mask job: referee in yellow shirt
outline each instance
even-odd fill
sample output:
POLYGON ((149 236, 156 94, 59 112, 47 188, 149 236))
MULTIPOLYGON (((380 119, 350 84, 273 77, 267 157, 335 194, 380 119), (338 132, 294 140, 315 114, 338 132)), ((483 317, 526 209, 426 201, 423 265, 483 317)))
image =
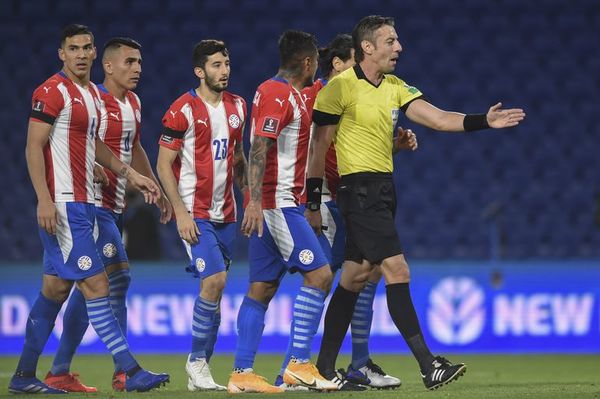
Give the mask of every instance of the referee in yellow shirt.
POLYGON ((466 371, 466 364, 451 364, 446 358, 432 356, 424 340, 409 291, 410 272, 395 227, 396 199, 392 176, 392 133, 401 109, 410 120, 436 130, 452 132, 471 131, 488 128, 502 128, 515 126, 526 116, 522 109, 501 109, 501 103, 492 106, 486 114, 465 114, 440 110, 428 102, 419 90, 391 74, 402 49, 391 17, 369 16, 359 21, 352 33, 357 65, 334 78, 319 93, 313 110, 313 120, 317 126, 311 142, 311 149, 306 186, 307 196, 306 217, 319 234, 321 225, 320 197, 326 154, 331 142, 335 142, 341 180, 337 196, 337 203, 346 224, 347 233, 344 264, 340 282, 332 297, 326 313, 324 334, 317 365, 321 374, 325 376, 335 372, 335 362, 342 342, 350 323, 354 307, 360 291, 366 282, 372 264, 381 264, 386 283, 388 309, 392 319, 418 361, 425 386, 429 389, 435 389, 456 379, 466 371))

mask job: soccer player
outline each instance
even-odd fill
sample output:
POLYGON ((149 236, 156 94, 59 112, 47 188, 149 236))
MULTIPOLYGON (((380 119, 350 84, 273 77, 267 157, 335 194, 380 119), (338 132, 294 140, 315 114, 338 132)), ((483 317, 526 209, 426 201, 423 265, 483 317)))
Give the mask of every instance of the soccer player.
POLYGON ((339 75, 319 92, 313 112, 313 120, 317 126, 312 142, 307 184, 307 208, 314 210, 308 217, 312 226, 318 229, 322 224, 320 208, 320 194, 326 154, 334 136, 341 181, 337 193, 337 203, 343 216, 347 230, 346 250, 341 282, 332 296, 325 318, 325 330, 317 365, 320 372, 326 375, 335 369, 335 361, 361 289, 365 286, 366 276, 374 264, 381 264, 386 283, 388 307, 392 319, 419 363, 424 384, 429 389, 435 389, 458 378, 467 370, 463 363, 453 364, 444 358, 433 356, 424 341, 409 290, 410 273, 399 241, 394 222, 396 203, 393 182, 390 131, 401 109, 410 120, 437 130, 453 132, 516 126, 526 116, 521 109, 501 109, 500 103, 491 107, 487 114, 469 115, 441 110, 428 103, 418 89, 408 85, 392 74, 401 50, 392 18, 377 16, 364 17, 352 32, 357 65, 339 75))
MULTIPOLYGON (((141 104, 139 98, 132 90, 136 88, 141 75, 141 45, 133 39, 118 37, 109 40, 104 47, 102 62, 105 75, 104 84, 98 85, 103 106, 99 137, 120 160, 145 176, 149 177, 158 185, 145 152, 140 142, 141 104)), ((129 266, 121 235, 125 192, 127 180, 105 168, 96 171, 102 177, 106 177, 106 185, 97 184, 95 188, 97 239, 98 252, 105 266, 109 282, 109 294, 110 302, 122 332, 126 335, 127 323, 126 295, 130 282, 129 266)), ((63 329, 58 350, 56 354, 50 371, 44 381, 47 385, 71 392, 95 392, 97 388, 84 386, 79 380, 76 373, 70 373, 70 367, 73 356, 83 337, 89 323, 85 306, 85 300, 79 290, 75 288, 69 300, 63 319, 63 329)), ((126 373, 115 364, 112 386, 115 391, 124 391, 126 382, 126 373)), ((157 204, 161 210, 161 222, 165 223, 170 219, 172 210, 167 198, 162 195, 157 204)))
POLYGON ((291 359, 283 375, 284 382, 291 385, 304 385, 317 390, 337 390, 337 386, 320 375, 310 360, 310 347, 321 318, 326 293, 330 289, 332 277, 331 270, 315 235, 298 206, 304 186, 310 129, 310 116, 300 90, 312 84, 317 67, 318 54, 314 35, 289 29, 279 39, 280 66, 277 75, 261 84, 258 88, 253 100, 250 160, 248 177, 250 198, 245 210, 242 226, 243 233, 250 237, 249 250, 249 268, 250 286, 239 310, 237 322, 238 336, 233 370, 228 385, 229 393, 248 392, 276 393, 284 390, 269 384, 264 378, 254 373, 253 365, 264 327, 264 317, 269 303, 286 271, 301 272, 305 281, 295 299, 291 329, 291 359))
POLYGON ((163 117, 163 131, 160 142, 157 170, 166 193, 173 205, 179 234, 190 258, 190 264, 187 270, 200 280, 200 289, 194 305, 192 327, 192 347, 186 363, 189 390, 225 390, 224 386, 217 384, 211 375, 208 363, 212 354, 220 322, 219 302, 225 285, 227 270, 231 261, 232 248, 236 233, 236 205, 233 188, 234 180, 243 192, 246 188, 246 160, 243 151, 242 133, 247 114, 245 100, 227 91, 230 74, 230 64, 229 53, 224 42, 216 40, 202 40, 193 49, 194 72, 199 81, 199 86, 186 92, 173 103, 163 117))
MULTIPOLYGON (((359 304, 354 311, 351 324, 352 342, 352 362, 346 374, 341 368, 338 373, 326 377, 338 384, 340 390, 361 390, 355 385, 363 385, 383 389, 397 388, 402 383, 398 378, 388 375, 370 359, 368 344, 373 315, 372 307, 377 285, 381 277, 381 269, 377 264, 370 272, 367 284, 360 294, 359 304)), ((344 258, 344 247, 346 233, 342 218, 336 205, 335 198, 340 179, 338 171, 334 144, 332 143, 327 152, 322 197, 321 210, 323 217, 323 225, 319 231, 319 241, 332 268, 334 274, 341 268, 344 258)), ((313 85, 302 90, 303 97, 312 117, 312 109, 318 93, 329 81, 342 72, 355 65, 352 38, 349 34, 338 34, 326 47, 319 50, 319 67, 325 78, 317 79, 313 85)), ((398 128, 398 134, 394 140, 393 152, 403 149, 417 150, 416 137, 412 131, 398 128)), ((281 371, 274 384, 292 390, 283 381, 282 375, 289 359, 289 347, 281 371)))
POLYGON ((90 80, 90 70, 96 55, 92 33, 84 25, 69 25, 63 31, 58 55, 63 62, 62 70, 48 79, 34 91, 28 131, 26 155, 29 172, 38 199, 37 214, 40 235, 44 248, 44 271, 41 291, 33 305, 28 318, 25 341, 16 371, 9 384, 9 391, 15 393, 65 393, 65 391, 50 387, 35 377, 39 357, 54 325, 55 320, 75 281, 84 296, 88 315, 94 329, 112 355, 114 360, 127 374, 126 387, 128 391, 146 391, 168 382, 168 374, 154 374, 142 369, 129 351, 127 341, 111 308, 109 297, 109 282, 101 259, 97 251, 94 235, 96 210, 94 203, 93 169, 95 161, 128 180, 133 187, 143 192, 146 200, 153 203, 160 197, 159 188, 154 182, 138 173, 114 156, 110 150, 98 137, 102 102, 99 91, 90 80))

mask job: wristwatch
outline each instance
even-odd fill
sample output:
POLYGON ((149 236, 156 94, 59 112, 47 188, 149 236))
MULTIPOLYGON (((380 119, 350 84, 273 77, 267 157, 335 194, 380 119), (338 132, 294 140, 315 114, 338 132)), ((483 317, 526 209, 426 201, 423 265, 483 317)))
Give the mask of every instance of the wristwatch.
POLYGON ((316 202, 309 202, 306 204, 306 208, 311 211, 319 211, 320 209, 320 204, 316 202))

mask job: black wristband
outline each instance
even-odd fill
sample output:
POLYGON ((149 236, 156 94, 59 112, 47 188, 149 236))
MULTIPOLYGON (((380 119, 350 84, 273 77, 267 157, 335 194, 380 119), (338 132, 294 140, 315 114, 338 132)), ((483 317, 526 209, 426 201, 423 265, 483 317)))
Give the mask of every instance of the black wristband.
POLYGON ((472 131, 486 129, 490 127, 487 121, 487 114, 466 114, 463 121, 463 126, 465 131, 472 131))
POLYGON ((306 178, 306 182, 307 204, 312 203, 320 205, 321 201, 322 189, 323 179, 321 178, 311 177, 313 178, 306 178))

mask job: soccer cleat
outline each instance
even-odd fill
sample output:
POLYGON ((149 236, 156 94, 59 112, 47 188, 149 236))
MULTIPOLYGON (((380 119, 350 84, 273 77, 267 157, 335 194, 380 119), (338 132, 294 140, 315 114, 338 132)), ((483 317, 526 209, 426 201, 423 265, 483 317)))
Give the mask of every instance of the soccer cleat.
POLYGON ((436 389, 445 384, 447 384, 457 379, 466 372, 466 365, 462 363, 453 364, 443 357, 436 356, 430 368, 425 375, 421 374, 423 382, 427 389, 432 390, 436 389))
POLYGON ((9 392, 15 394, 67 394, 67 392, 61 389, 57 389, 50 386, 41 381, 34 376, 22 376, 14 375, 11 379, 9 385, 9 392))
POLYGON ((289 362, 284 372, 283 379, 284 383, 294 386, 301 385, 313 390, 324 391, 333 391, 338 390, 338 385, 321 375, 315 365, 308 361, 304 362, 300 362, 296 358, 292 357, 289 362))
POLYGON ((326 378, 333 384, 337 385, 337 390, 342 391, 362 391, 367 390, 367 386, 359 384, 354 383, 348 380, 347 375, 342 368, 336 371, 326 375, 326 378))
POLYGON ((394 389, 401 386, 401 381, 399 378, 388 375, 376 364, 370 359, 369 359, 366 365, 356 370, 352 366, 348 366, 347 379, 352 383, 366 385, 378 389, 394 389))
POLYGON ((121 371, 117 371, 113 374, 112 383, 112 387, 114 391, 119 391, 117 392, 125 391, 126 387, 126 374, 124 371, 120 370, 121 371))
POLYGON ((51 387, 69 392, 79 392, 90 393, 97 392, 97 388, 87 386, 80 382, 78 373, 70 373, 68 372, 60 374, 54 375, 50 372, 48 372, 45 378, 44 383, 51 387))
POLYGON ((216 384, 211 374, 209 366, 205 359, 198 359, 194 361, 190 361, 189 355, 186 364, 185 369, 188 375, 188 384, 187 386, 189 391, 201 391, 208 390, 219 391, 226 390, 226 387, 216 384))
POLYGON ((309 388, 299 385, 291 385, 287 384, 283 381, 283 377, 279 374, 276 378, 274 385, 283 389, 286 391, 309 391, 309 388))
POLYGON ((164 373, 158 374, 147 371, 143 369, 141 369, 132 376, 128 377, 126 381, 125 387, 128 392, 132 391, 143 392, 162 386, 169 382, 169 375, 164 373))
POLYGON ((232 372, 227 386, 227 390, 229 394, 242 393, 283 393, 285 389, 269 384, 265 378, 254 373, 252 369, 245 370, 237 369, 232 372))

